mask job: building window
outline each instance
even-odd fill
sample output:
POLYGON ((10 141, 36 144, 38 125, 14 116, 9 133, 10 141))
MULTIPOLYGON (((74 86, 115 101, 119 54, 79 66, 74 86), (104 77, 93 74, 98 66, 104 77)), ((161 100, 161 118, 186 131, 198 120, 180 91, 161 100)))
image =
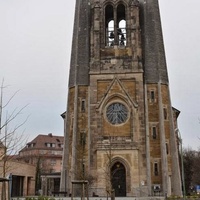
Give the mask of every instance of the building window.
POLYGON ((55 143, 45 143, 46 147, 51 147, 55 148, 55 143))
POLYGON ((157 176, 158 176, 159 172, 158 169, 158 163, 156 163, 158 162, 154 163, 154 175, 157 176))
POLYGON ((166 150, 167 156, 169 154, 169 150, 168 143, 166 143, 166 150))
POLYGON ((154 140, 157 139, 157 129, 154 125, 152 128, 152 137, 154 140))
POLYGON ((46 147, 50 147, 50 143, 45 143, 46 147))
POLYGON ((167 108, 163 108, 164 120, 167 120, 168 119, 167 108))
POLYGON ((114 102, 116 103, 113 103, 107 107, 106 112, 107 119, 112 125, 116 125, 121 124, 126 122, 128 118, 128 110, 126 106, 118 102, 114 102))
POLYGON ((122 46, 126 46, 126 19, 125 14, 126 16, 125 7, 123 4, 119 4, 117 7, 117 9, 114 9, 112 5, 107 5, 105 8, 105 21, 106 39, 106 46, 111 46, 111 47, 115 45, 122 46))
POLYGON ((55 147, 55 143, 53 143, 51 144, 54 149, 55 147))
POLYGON ((45 154, 47 152, 44 150, 40 150, 39 153, 41 154, 45 154))
POLYGON ((85 112, 85 100, 82 100, 81 103, 81 111, 84 112, 85 112))
POLYGON ((155 92, 156 91, 152 90, 150 92, 150 102, 153 102, 151 103, 155 102, 155 92))
POLYGON ((54 159, 52 159, 50 164, 52 165, 56 165, 56 160, 54 159))
POLYGON ((29 143, 28 145, 27 143, 27 148, 35 147, 36 143, 29 143))
POLYGON ((59 147, 62 148, 64 147, 64 144, 58 144, 59 147))

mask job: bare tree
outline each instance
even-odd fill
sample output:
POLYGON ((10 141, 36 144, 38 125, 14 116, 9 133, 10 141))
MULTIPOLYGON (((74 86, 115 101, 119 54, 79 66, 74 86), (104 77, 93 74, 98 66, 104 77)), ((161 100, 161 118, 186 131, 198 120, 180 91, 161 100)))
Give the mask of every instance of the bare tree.
POLYGON ((91 185, 94 179, 94 178, 87 169, 88 155, 87 143, 86 138, 86 133, 81 131, 77 138, 78 142, 77 140, 76 151, 77 155, 76 160, 77 160, 75 174, 75 179, 80 181, 75 184, 75 191, 71 191, 81 196, 81 199, 84 199, 87 195, 88 197, 88 185, 91 185), (81 192, 81 194, 79 194, 77 193, 81 192))
MULTIPOLYGON (((9 104, 11 103, 16 95, 19 91, 16 91, 9 99, 4 102, 4 91, 8 86, 4 86, 4 81, 3 79, 0 89, 0 149, 1 147, 0 155, 0 161, 2 164, 2 172, 0 176, 5 177, 8 170, 9 170, 7 164, 9 160, 13 159, 14 155, 16 155, 21 148, 26 142, 26 138, 24 136, 24 131, 23 131, 19 133, 19 129, 23 126, 28 119, 28 117, 22 122, 18 125, 14 125, 14 121, 22 112, 27 106, 27 105, 24 106, 18 109, 17 108, 9 112, 8 109, 9 104)), ((2 194, 1 199, 3 200, 6 198, 5 189, 5 184, 2 184, 2 194)))
POLYGON ((193 186, 200 185, 200 178, 199 180, 200 174, 200 149, 196 150, 198 151, 194 151, 194 155, 193 168, 192 184, 193 186))
POLYGON ((114 156, 113 153, 113 149, 114 147, 112 141, 111 136, 108 136, 109 141, 108 145, 105 145, 106 153, 107 161, 108 165, 107 168, 106 168, 104 173, 106 182, 106 186, 107 200, 109 195, 110 196, 112 200, 115 199, 115 193, 112 182, 113 182, 113 175, 111 170, 112 164, 112 160, 114 156))
POLYGON ((183 157, 184 169, 185 185, 186 190, 186 194, 189 195, 191 192, 190 188, 192 184, 192 181, 194 173, 194 168, 195 152, 190 148, 188 148, 183 150, 183 157))

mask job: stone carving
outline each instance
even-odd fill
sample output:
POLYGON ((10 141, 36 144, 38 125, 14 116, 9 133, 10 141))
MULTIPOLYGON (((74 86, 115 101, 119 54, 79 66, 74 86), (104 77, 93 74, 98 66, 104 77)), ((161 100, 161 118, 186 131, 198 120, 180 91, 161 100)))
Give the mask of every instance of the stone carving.
POLYGON ((137 0, 130 0, 130 1, 129 5, 132 6, 139 6, 139 1, 137 0))
POLYGON ((100 8, 101 7, 99 1, 97 1, 96 3, 95 1, 95 6, 93 7, 97 8, 100 8))

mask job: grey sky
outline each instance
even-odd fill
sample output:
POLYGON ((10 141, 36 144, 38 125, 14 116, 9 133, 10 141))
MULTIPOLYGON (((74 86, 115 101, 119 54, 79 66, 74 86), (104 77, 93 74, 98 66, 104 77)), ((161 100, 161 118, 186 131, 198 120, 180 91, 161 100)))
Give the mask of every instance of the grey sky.
MULTIPOLYGON (((9 106, 9 110, 29 104, 28 108, 23 111, 23 115, 19 115, 19 120, 23 120, 27 115, 31 115, 28 121, 25 125, 26 133, 31 139, 40 133, 46 134, 51 132, 58 135, 63 135, 63 121, 60 115, 66 108, 67 95, 68 75, 69 68, 74 10, 75 0, 0 0, 0 81, 4 77, 6 85, 10 85, 5 91, 5 99, 18 89, 20 90, 15 99, 9 106)), ((200 90, 198 84, 200 77, 199 73, 200 69, 199 65, 200 61, 200 28, 198 27, 200 16, 199 7, 200 9, 200 0, 159 0, 162 20, 163 31, 170 84, 172 105, 181 111, 179 119, 179 126, 185 147, 190 146, 196 150, 200 145, 200 125, 199 121, 200 115, 200 90)))

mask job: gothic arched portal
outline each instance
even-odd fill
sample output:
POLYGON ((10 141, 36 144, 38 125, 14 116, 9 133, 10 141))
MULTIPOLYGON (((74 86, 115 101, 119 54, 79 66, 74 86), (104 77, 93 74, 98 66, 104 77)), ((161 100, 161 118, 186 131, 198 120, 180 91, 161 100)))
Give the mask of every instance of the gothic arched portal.
POLYGON ((126 170, 124 166, 121 162, 116 162, 111 168, 112 184, 112 186, 115 191, 115 196, 118 197, 123 197, 121 196, 125 197, 126 195, 126 170))

